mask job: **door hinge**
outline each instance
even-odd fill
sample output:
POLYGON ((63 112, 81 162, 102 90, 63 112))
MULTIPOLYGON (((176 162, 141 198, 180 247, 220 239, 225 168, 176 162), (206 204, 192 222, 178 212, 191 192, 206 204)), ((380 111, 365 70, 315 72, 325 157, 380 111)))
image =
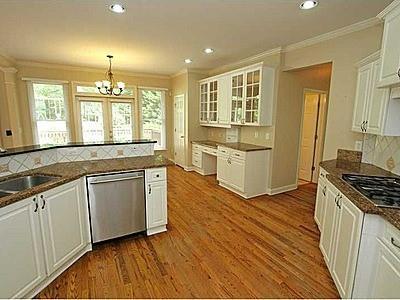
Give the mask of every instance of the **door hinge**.
POLYGON ((316 167, 315 169, 315 166, 312 166, 311 170, 314 171, 315 171, 316 167))

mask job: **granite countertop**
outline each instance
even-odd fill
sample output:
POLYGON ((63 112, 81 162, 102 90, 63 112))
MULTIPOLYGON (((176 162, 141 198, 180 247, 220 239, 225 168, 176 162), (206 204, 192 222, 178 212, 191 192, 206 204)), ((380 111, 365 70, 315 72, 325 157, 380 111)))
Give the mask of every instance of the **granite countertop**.
POLYGON ((60 148, 92 146, 97 146, 118 145, 137 144, 152 143, 156 143, 156 141, 145 139, 136 139, 138 140, 133 140, 122 142, 109 141, 85 143, 86 142, 70 142, 65 144, 53 145, 31 145, 14 148, 8 148, 6 152, 0 152, 0 157, 2 157, 19 154, 39 151, 44 150, 60 148))
POLYGON ((367 198, 350 185, 343 180, 342 179, 342 174, 359 174, 372 176, 376 176, 399 177, 399 176, 371 164, 349 162, 338 160, 331 160, 327 161, 321 162, 320 166, 328 172, 327 179, 341 192, 361 210, 365 213, 372 214, 378 214, 382 216, 394 226, 400 230, 400 209, 377 207, 367 198))
POLYGON ((0 198, 0 208, 43 192, 58 186, 77 179, 87 175, 134 170, 141 170, 151 168, 164 167, 172 164, 173 163, 161 155, 150 155, 152 156, 147 156, 124 158, 97 160, 62 163, 58 163, 51 165, 20 173, 2 177, 0 179, 2 181, 27 175, 46 175, 57 176, 56 179, 29 189, 7 196, 0 198))
POLYGON ((264 150, 268 150, 273 149, 270 147, 262 146, 244 143, 232 143, 222 142, 210 141, 206 140, 208 141, 192 141, 192 143, 206 146, 216 148, 219 146, 227 147, 236 150, 245 152, 256 151, 264 150))

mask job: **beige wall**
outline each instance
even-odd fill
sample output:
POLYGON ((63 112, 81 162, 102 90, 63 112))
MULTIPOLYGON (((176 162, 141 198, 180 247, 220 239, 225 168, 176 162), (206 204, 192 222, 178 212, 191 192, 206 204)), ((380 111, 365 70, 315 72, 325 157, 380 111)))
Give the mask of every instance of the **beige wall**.
POLYGON ((381 39, 383 26, 380 25, 369 28, 304 48, 285 53, 284 58, 284 66, 292 68, 298 68, 328 62, 333 62, 330 92, 330 99, 328 108, 327 125, 323 160, 336 158, 336 152, 338 148, 354 149, 355 141, 362 140, 362 135, 351 131, 351 126, 355 93, 356 91, 357 70, 355 66, 357 62, 380 49, 381 45, 381 39))

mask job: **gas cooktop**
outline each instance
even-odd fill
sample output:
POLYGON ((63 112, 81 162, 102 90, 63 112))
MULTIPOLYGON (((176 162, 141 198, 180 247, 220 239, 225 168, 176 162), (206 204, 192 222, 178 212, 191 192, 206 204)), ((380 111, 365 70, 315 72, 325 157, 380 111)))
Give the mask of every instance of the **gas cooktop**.
POLYGON ((382 207, 395 208, 400 209, 400 178, 390 177, 369 176, 361 175, 347 174, 343 174, 342 178, 365 196, 377 206, 382 207))

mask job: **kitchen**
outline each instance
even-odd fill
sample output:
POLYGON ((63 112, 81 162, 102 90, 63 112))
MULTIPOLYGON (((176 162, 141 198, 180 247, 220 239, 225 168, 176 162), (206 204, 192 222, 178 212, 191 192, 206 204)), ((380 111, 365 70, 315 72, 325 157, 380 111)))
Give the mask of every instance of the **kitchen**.
POLYGON ((341 11, 341 1, 294 1, 259 4, 239 1, 228 9, 222 1, 214 0, 207 4, 173 1, 167 6, 156 0, 143 3, 101 1, 94 3, 60 1, 58 7, 49 1, 3 1, 0 6, 11 13, 3 19, 0 90, 0 175, 1 298, 306 298, 400 298, 400 213, 398 209, 400 112, 400 58, 397 33, 400 29, 400 1, 349 1, 347 11, 329 25, 327 19, 330 11, 341 11), (179 15, 180 10, 195 12, 206 8, 212 11, 207 17, 210 24, 221 26, 211 39, 195 25, 195 14, 179 15), (216 38, 234 22, 227 12, 247 18, 249 26, 240 23, 234 26, 244 43, 235 48, 233 38, 216 38), (124 40, 151 13, 158 17, 131 40, 124 40), (306 108, 305 91, 323 93, 327 98, 313 102, 306 108), (102 38, 100 31, 120 36, 107 47, 98 46, 102 38), (279 30, 264 33, 266 12, 279 30), (191 23, 199 41, 194 42, 182 25, 183 21, 191 23), (319 20, 321 27, 302 31, 311 19, 319 20), (319 111, 326 104, 326 115, 315 114, 311 123, 306 112, 319 111), (121 31, 99 30, 106 24, 115 24, 121 31), (311 143, 304 142, 305 131, 311 128, 311 135, 311 143), (59 17, 61 12, 74 16, 73 22, 59 17), (300 171, 302 166, 311 170, 305 180, 300 171), (33 31, 38 32, 38 40, 29 44, 33 31), (26 26, 17 26, 16 19, 24 20, 26 26), (211 19, 219 14, 226 22, 211 19), (60 27, 66 29, 64 33, 55 34, 60 27), (49 28, 40 18, 55 26, 49 28), (95 18, 84 19, 91 12, 95 18))

